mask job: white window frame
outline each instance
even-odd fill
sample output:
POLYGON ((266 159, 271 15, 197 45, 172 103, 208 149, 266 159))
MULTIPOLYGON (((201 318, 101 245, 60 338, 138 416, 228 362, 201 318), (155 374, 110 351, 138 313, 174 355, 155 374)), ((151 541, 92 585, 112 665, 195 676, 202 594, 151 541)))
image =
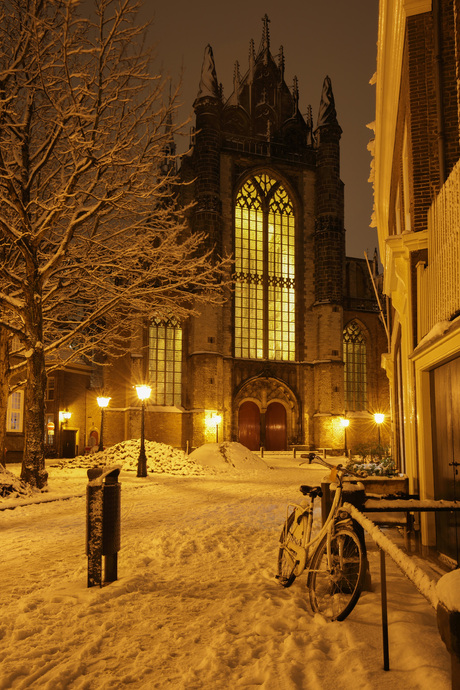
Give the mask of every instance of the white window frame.
POLYGON ((8 397, 6 427, 6 431, 10 433, 23 433, 24 411, 24 390, 16 390, 8 397))

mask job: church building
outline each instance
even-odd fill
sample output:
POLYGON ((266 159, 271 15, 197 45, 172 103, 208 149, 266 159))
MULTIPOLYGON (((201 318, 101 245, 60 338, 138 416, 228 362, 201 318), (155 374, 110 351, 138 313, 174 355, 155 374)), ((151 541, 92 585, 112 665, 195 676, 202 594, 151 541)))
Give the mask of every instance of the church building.
MULTIPOLYGON (((366 259, 345 257, 344 186, 340 178, 340 129, 330 79, 325 77, 322 92, 317 94, 317 118, 314 124, 311 106, 305 116, 299 111, 299 90, 296 77, 290 87, 286 83, 283 49, 274 55, 270 46, 269 21, 265 16, 258 51, 251 40, 246 68, 235 63, 232 94, 226 99, 218 80, 211 46, 206 46, 194 109, 196 118, 190 151, 182 157, 179 173, 181 203, 194 203, 189 219, 191 230, 202 232, 216 256, 232 256, 232 288, 223 304, 200 307, 200 314, 182 323, 173 318, 147 324, 128 355, 103 370, 103 388, 111 403, 104 411, 104 446, 140 436, 142 404, 145 412, 145 438, 188 449, 213 441, 238 441, 253 450, 321 449, 349 450, 362 443, 390 442, 388 381, 380 364, 381 353, 388 348, 374 288, 379 289, 378 261, 375 255, 367 265, 366 259), (141 404, 133 387, 141 379, 152 387, 150 399, 141 404), (377 412, 386 414, 386 421, 378 431, 373 416, 377 412)), ((58 455, 80 453, 100 441, 101 412, 96 404, 97 377, 89 373, 81 390, 66 384, 66 371, 52 373, 52 396, 47 401, 48 441, 58 455)))
MULTIPOLYGON (((148 376, 152 390, 149 408, 151 439, 158 435, 158 418, 165 433, 163 441, 195 447, 217 439, 240 442, 251 449, 283 450, 296 445, 307 448, 343 448, 347 443, 378 442, 373 412, 383 412, 389 420, 387 380, 380 366, 380 355, 386 348, 386 340, 366 259, 350 259, 345 256, 344 187, 340 177, 340 132, 330 78, 325 78, 322 93, 318 94, 319 114, 314 126, 311 106, 305 118, 299 110, 299 92, 296 78, 290 89, 285 81, 283 49, 274 57, 270 47, 269 19, 264 17, 261 43, 257 53, 251 40, 246 70, 235 64, 232 94, 224 100, 211 47, 206 47, 194 110, 196 118, 191 149, 181 160, 182 202, 195 204, 189 221, 193 230, 203 232, 217 256, 232 255, 234 290, 223 306, 203 307, 200 316, 183 323, 151 323, 148 336, 148 376), (175 407, 175 424, 167 423, 160 406, 175 407), (341 422, 345 415, 351 421, 346 433, 341 422)), ((370 270, 378 284, 378 261, 374 256, 370 270)), ((389 439, 389 421, 383 435, 389 439)))

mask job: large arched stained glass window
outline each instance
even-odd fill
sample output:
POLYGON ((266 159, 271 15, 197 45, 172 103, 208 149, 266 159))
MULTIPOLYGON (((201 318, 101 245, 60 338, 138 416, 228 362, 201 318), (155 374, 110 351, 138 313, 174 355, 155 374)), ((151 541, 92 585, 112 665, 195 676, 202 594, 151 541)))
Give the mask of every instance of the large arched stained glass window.
POLYGON ((256 359, 295 360, 295 219, 292 201, 281 183, 265 173, 248 179, 239 190, 236 201, 235 216, 235 356, 256 359))
POLYGON ((358 323, 354 320, 347 324, 343 332, 343 346, 344 372, 345 398, 346 410, 357 411, 362 411, 367 409, 367 381, 366 358, 366 341, 363 333, 358 323))

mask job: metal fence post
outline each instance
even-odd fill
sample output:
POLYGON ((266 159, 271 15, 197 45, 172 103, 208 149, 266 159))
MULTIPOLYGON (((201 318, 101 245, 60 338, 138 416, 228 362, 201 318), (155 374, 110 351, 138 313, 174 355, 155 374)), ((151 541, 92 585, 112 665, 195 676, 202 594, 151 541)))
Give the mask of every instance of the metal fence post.
POLYGON ((381 590, 381 601, 382 623, 383 650, 384 662, 384 670, 386 671, 390 670, 389 663, 389 647, 388 626, 387 603, 386 572, 385 553, 383 549, 379 547, 380 557, 380 568, 381 590))

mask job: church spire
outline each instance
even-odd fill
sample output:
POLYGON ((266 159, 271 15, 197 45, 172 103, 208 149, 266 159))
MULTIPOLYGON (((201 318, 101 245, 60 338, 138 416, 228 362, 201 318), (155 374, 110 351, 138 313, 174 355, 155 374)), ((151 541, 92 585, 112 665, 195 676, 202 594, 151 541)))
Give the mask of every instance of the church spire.
POLYGON ((160 165, 160 170, 164 176, 176 172, 176 146, 174 138, 173 115, 173 101, 171 93, 171 82, 169 85, 169 102, 165 117, 164 132, 165 135, 162 150, 162 159, 160 165))
POLYGON ((250 40, 249 53, 249 82, 252 83, 253 81, 254 73, 255 59, 255 55, 254 40, 252 39, 250 40))
POLYGON ((197 98, 197 99, 206 97, 219 98, 219 87, 217 78, 212 48, 208 43, 205 50, 202 67, 201 76, 197 98))
POLYGON ((270 47, 270 41, 269 26, 270 20, 267 14, 265 14, 262 20, 263 22, 262 45, 262 50, 264 57, 264 63, 267 64, 268 62, 268 58, 270 47))
POLYGON ((308 105, 307 110, 306 118, 307 130, 307 146, 311 146, 313 143, 313 118, 312 109, 311 105, 308 105))
POLYGON ((237 104, 239 100, 240 79, 241 80, 239 67, 239 63, 240 62, 236 61, 234 67, 234 75, 233 80, 234 88, 234 92, 236 99, 237 104))
POLYGON ((281 45, 279 50, 278 65, 280 72, 281 81, 282 80, 284 80, 285 66, 284 50, 282 45, 281 45))
POLYGON ((294 110, 294 116, 297 115, 298 109, 299 100, 299 96, 298 81, 297 76, 294 76, 292 94, 293 92, 294 110))
POLYGON ((324 80, 319 111, 318 115, 317 128, 332 124, 338 125, 334 99, 330 77, 326 76, 324 80))

